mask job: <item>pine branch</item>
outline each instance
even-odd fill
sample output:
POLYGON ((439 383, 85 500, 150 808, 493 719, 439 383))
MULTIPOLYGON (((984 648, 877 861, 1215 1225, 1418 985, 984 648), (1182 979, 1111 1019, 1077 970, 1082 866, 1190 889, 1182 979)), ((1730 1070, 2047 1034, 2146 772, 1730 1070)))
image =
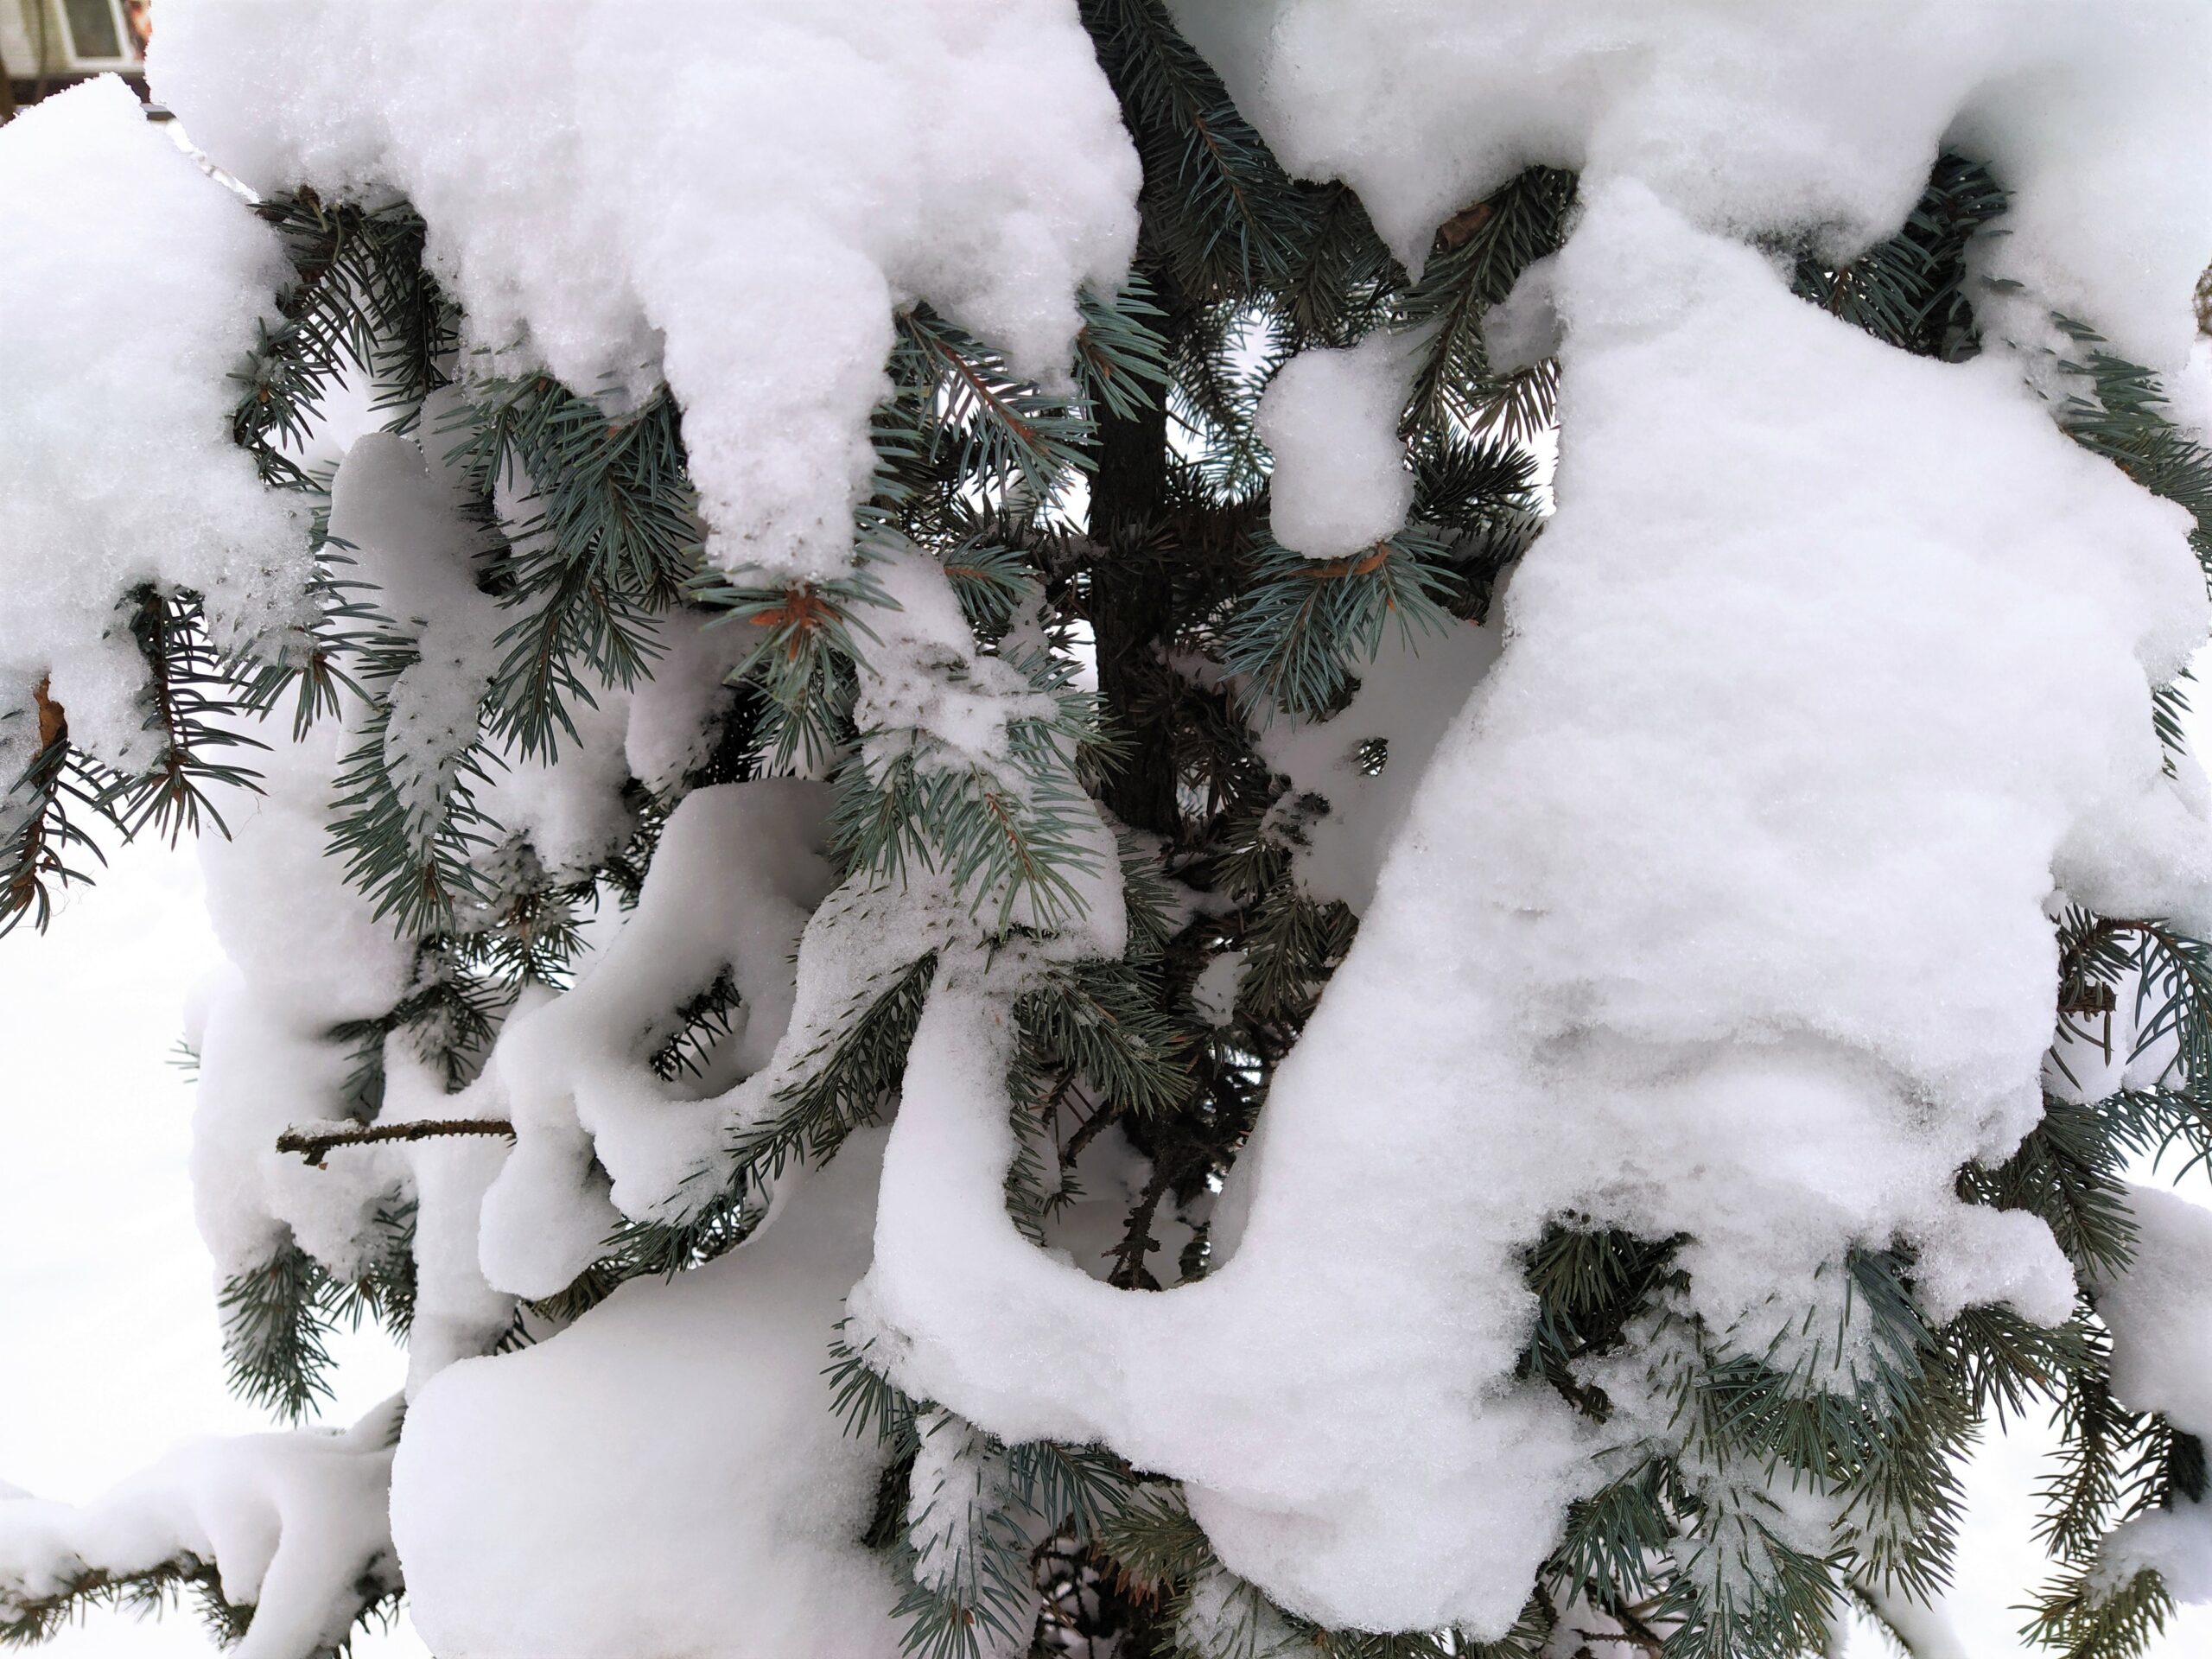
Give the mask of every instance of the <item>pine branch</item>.
POLYGON ((829 1158, 851 1130, 872 1120, 904 1071, 905 1061, 937 963, 933 953, 895 971, 879 975, 851 999, 845 1018, 801 1058, 798 1077, 778 1090, 776 1114, 741 1132, 734 1148, 740 1165, 774 1179, 791 1157, 801 1155, 817 1164, 829 1158))
MULTIPOLYGON (((925 456, 946 444, 957 447, 956 473, 982 489, 1003 489, 1014 483, 1040 500, 1052 499, 1067 476, 1086 466, 1090 426, 1086 412, 1049 397, 1014 378, 1000 355, 921 304, 900 311, 892 369, 894 382, 922 399, 925 456)), ((1103 339, 1140 354, 1124 366, 1133 384, 1145 350, 1134 335, 1134 315, 1090 342, 1097 349, 1103 339)))
POLYGON ((227 1385, 233 1395, 296 1422, 333 1399, 327 1376, 333 1362, 326 1343, 333 1330, 331 1281, 321 1265, 295 1245, 285 1244, 258 1266, 228 1278, 219 1294, 227 1385))
POLYGON ((632 687, 658 656, 652 618, 682 601, 698 574, 701 527, 696 516, 674 401, 663 388, 632 410, 615 416, 547 377, 479 382, 442 429, 460 437, 448 457, 461 467, 489 514, 497 491, 518 493, 529 513, 505 526, 507 553, 496 565, 493 587, 502 605, 520 613, 498 639, 504 654, 491 676, 486 728, 529 757, 555 758, 561 738, 576 741, 571 703, 593 704, 593 686, 632 687))
POLYGON ((153 1567, 126 1574, 87 1567, 51 1593, 23 1598, 10 1596, 0 1604, 0 1647, 29 1647, 50 1641, 93 1609, 111 1609, 139 1618, 162 1614, 189 1597, 212 1638, 223 1646, 239 1641, 251 1624, 252 1605, 232 1604, 223 1594, 217 1565, 188 1552, 182 1552, 153 1567))
POLYGON ((1465 432, 1521 442, 1548 420, 1556 369, 1546 368, 1502 384, 1491 372, 1481 334, 1484 314, 1507 296, 1525 267, 1561 246, 1576 188, 1575 175, 1556 168, 1531 168, 1442 226, 1423 275, 1400 302, 1397 325, 1422 341, 1403 419, 1406 431, 1427 431, 1440 438, 1465 432))
POLYGON ((217 752, 268 747, 221 721, 243 714, 246 691, 217 663, 202 629, 202 607, 199 596, 181 591, 163 594, 147 585, 129 598, 129 626, 148 676, 141 697, 146 730, 155 735, 155 760, 143 772, 116 778, 103 793, 99 806, 129 840, 149 825, 174 842, 183 834, 199 835, 203 815, 223 834, 228 830, 208 791, 218 786, 257 791, 258 774, 242 766, 215 760, 217 752))
POLYGON ((1268 541, 1252 557, 1252 581, 1224 643, 1224 666, 1245 680, 1248 701, 1313 719, 1333 711, 1349 690, 1352 664, 1374 659, 1390 629, 1409 645, 1421 632, 1442 632, 1450 624, 1443 602, 1451 589, 1446 547, 1433 534, 1409 527, 1359 555, 1328 561, 1309 559, 1268 541))
POLYGON ((2000 217, 2008 204, 2008 195, 1983 165, 1948 152, 1938 159, 1928 188, 1897 234, 1844 264, 1828 264, 1809 251, 1798 256, 1794 284, 1798 294, 1891 346, 1945 361, 1959 361, 1979 350, 1979 333, 1967 291, 1966 251, 1969 243, 2000 217))
POLYGON ((411 430, 425 397, 448 382, 447 365, 458 344, 456 314, 422 264, 426 229, 419 215, 404 201, 373 208, 325 201, 310 188, 262 200, 256 210, 276 231, 295 273, 292 286, 279 297, 280 322, 262 327, 246 366, 232 377, 242 388, 232 418, 234 440, 255 456, 265 483, 311 492, 316 484, 294 457, 306 449, 324 417, 325 398, 342 382, 363 378, 375 389, 374 408, 393 411, 386 429, 411 430))
POLYGON ((1117 95, 1145 170, 1141 205, 1148 237, 1173 275, 1178 289, 1193 298, 1246 297, 1290 272, 1309 233, 1311 207, 1229 97, 1216 73, 1181 35, 1160 0, 1084 0, 1079 10, 1117 95))
POLYGON ((1167 314, 1154 302, 1151 285, 1140 272, 1111 298, 1101 298, 1087 287, 1078 294, 1078 306, 1084 321, 1077 340, 1075 362, 1079 385, 1089 405, 1126 419, 1157 405, 1168 381, 1167 346, 1158 327, 1167 314))
MULTIPOLYGON (((89 881, 89 874, 69 862, 81 852, 105 862, 97 843, 68 811, 69 802, 103 817, 113 779, 69 744, 65 709, 49 696, 49 682, 42 678, 32 691, 37 745, 27 766, 0 798, 0 938, 27 919, 42 934, 52 919, 54 891, 89 881)), ((25 718, 18 710, 4 717, 10 722, 25 718)))

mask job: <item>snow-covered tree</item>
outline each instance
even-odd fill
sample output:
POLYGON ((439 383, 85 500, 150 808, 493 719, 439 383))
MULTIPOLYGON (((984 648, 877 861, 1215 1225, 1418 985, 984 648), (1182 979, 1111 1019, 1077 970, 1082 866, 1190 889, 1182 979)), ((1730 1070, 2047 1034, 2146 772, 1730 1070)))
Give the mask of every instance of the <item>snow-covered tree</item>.
POLYGON ((2212 1145, 2212 795, 2183 732, 2184 667, 2206 634, 2212 480, 2191 291, 2212 245, 2212 13, 2186 0, 164 0, 149 74, 189 149, 111 79, 48 99, 0 131, 0 910, 37 931, 112 835, 198 833, 227 969, 199 1001, 194 1185, 237 1389, 296 1423, 327 1399, 328 1333, 367 1315, 408 1341, 407 1392, 361 1421, 192 1448, 91 1506, 0 1497, 0 1640, 36 1639, 85 1604, 194 1589, 248 1659, 327 1654, 402 1595, 440 1659, 791 1659, 1815 1654, 1856 1606, 1933 1653, 1969 1446, 1995 1423, 2056 1409, 2036 1638, 2082 1659, 2141 1654, 2178 1597, 2212 1597, 2212 1214, 2124 1178, 2158 1153, 2200 1185, 2212 1145))

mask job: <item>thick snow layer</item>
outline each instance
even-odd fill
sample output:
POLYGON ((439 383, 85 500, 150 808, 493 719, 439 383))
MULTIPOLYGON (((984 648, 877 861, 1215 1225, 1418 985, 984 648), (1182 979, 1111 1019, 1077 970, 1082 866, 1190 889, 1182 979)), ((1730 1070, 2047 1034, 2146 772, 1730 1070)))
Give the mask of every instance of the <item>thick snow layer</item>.
MULTIPOLYGON (((1915 1244, 1939 1308, 2000 1298, 2042 1321, 2064 1318, 2074 1287, 2049 1236, 1967 1211, 1952 1194, 1961 1162, 2002 1156, 2037 1118, 2056 957, 2044 906, 2056 880, 2090 905, 2212 920, 2212 842, 2161 773, 2148 685, 2176 671, 2204 627, 2205 600, 2181 514, 2068 442, 2002 361, 1951 367, 1892 351, 1796 301, 1758 252, 1700 230, 1641 185, 1596 187, 1556 276, 1566 330, 1558 513, 1505 599, 1506 652, 1436 753, 1348 960, 1287 1065, 1226 1198, 1229 1261, 1207 1281, 1158 1296, 1119 1295, 1024 1244, 1002 1211, 1006 970, 940 967, 887 1157, 875 1263, 855 1301, 906 1385, 1006 1437, 1103 1438, 1141 1465, 1177 1474, 1226 1563, 1301 1612, 1358 1628, 1510 1624, 1569 1498, 1594 1484, 1593 1436, 1554 1396, 1511 1378, 1529 1308, 1516 1253, 1563 1211, 1657 1237, 1686 1231, 1691 1308, 1757 1352, 1798 1309, 1838 1302, 1834 1267, 1852 1243, 1915 1244)), ((1616 1433, 1669 1433, 1666 1408, 1636 1400, 1637 1373, 1618 1376, 1616 1433)))
POLYGON ((1270 489, 1272 532, 1281 545, 1314 558, 1334 560, 1372 546, 1402 528, 1415 486, 1396 428, 1410 373, 1402 341, 1379 332, 1347 349, 1313 348, 1299 354, 1277 372, 1261 397, 1255 430, 1274 455, 1270 489))
MULTIPOLYGON (((486 1193, 510 1155, 505 1138, 488 1135, 445 1136, 330 1154, 328 1173, 360 1160, 386 1172, 400 1196, 416 1205, 410 1249, 416 1269, 416 1301, 407 1336, 407 1395, 411 1400, 429 1381, 453 1362, 485 1353, 511 1327, 516 1300, 490 1285, 480 1264, 481 1211, 486 1193)), ((404 1039, 385 1045, 386 1083, 379 1123, 495 1117, 504 1102, 485 1079, 458 1095, 445 1094, 442 1077, 406 1052, 404 1039)))
POLYGON ((2115 1396, 2133 1410, 2160 1412, 2199 1438, 2212 1438, 2212 1211, 2167 1191, 2135 1185, 2129 1189, 2128 1206, 2139 1232, 2134 1261, 2125 1272, 2094 1287, 2098 1313, 2113 1332, 2112 1378, 2115 1396))
POLYGON ((333 1025, 384 1014, 410 988, 413 950, 373 917, 372 905, 343 880, 342 865, 327 855, 330 785, 342 734, 327 721, 299 743, 284 742, 282 728, 258 734, 273 746, 257 755, 262 793, 231 792, 220 803, 232 836, 203 837, 199 847, 210 917, 230 966, 202 988, 192 1163, 195 1213, 220 1277, 257 1264, 290 1235, 327 1262, 342 1267, 355 1260, 354 1241, 389 1181, 377 1159, 355 1157, 321 1172, 276 1151, 276 1137, 290 1124, 343 1116, 350 1051, 326 1039, 333 1025))
POLYGON ((683 407, 683 434, 716 560, 827 572, 846 563, 852 507, 871 470, 868 411, 886 392, 893 307, 925 298, 1006 351, 1023 372, 1052 378, 1069 362, 1080 284, 1116 285, 1134 245, 1138 166, 1071 0, 734 0, 706 8, 675 0, 588 0, 537 9, 524 29, 505 10, 426 0, 205 0, 164 20, 148 67, 156 91, 212 157, 258 190, 312 183, 327 191, 406 195, 429 223, 429 260, 467 313, 472 341, 507 367, 546 367, 578 391, 641 390, 664 376, 683 407))
POLYGON ((389 1402, 346 1432, 309 1430, 189 1443, 101 1498, 83 1507, 31 1498, 0 1488, 0 1616, 16 1604, 56 1595, 89 1571, 125 1575, 148 1572, 187 1557, 217 1567, 225 1599, 254 1608, 251 1628, 230 1653, 238 1659, 296 1659, 334 1649, 369 1598, 397 1588, 385 1504, 398 1402, 389 1402))
POLYGON ((1294 172, 1351 182, 1399 257, 1418 270, 1439 223, 1534 162, 1581 168, 1590 188, 1633 176, 1703 227, 1749 235, 1787 230, 1813 232, 1837 251, 1871 243, 1902 222, 1945 141, 1991 163, 2016 195, 2005 237, 1992 245, 1992 272, 2027 283, 2037 301, 2087 317, 2140 361, 2177 368, 2193 334, 2188 296, 2212 240, 2212 169, 2186 164, 2212 145, 2212 12, 2193 0, 1872 0, 1846 7, 1808 8, 1739 0, 1592 0, 1566 8, 1545 0, 1170 0, 1177 17, 1221 70, 1238 102, 1294 172))
POLYGON ((479 709, 502 652, 496 642, 507 620, 493 599, 479 591, 473 558, 485 538, 462 515, 466 502, 455 480, 432 467, 415 440, 376 431, 359 437, 348 449, 333 482, 329 530, 352 562, 345 579, 366 584, 359 600, 377 613, 383 633, 414 643, 418 659, 381 689, 391 709, 384 740, 383 762, 410 823, 424 842, 444 817, 464 754, 477 738, 479 709))
POLYGON ((823 1370, 844 1292, 866 1265, 881 1133, 860 1131, 827 1168, 791 1177, 779 1224, 731 1255, 669 1282, 633 1281, 560 1335, 517 1354, 457 1363, 418 1394, 406 1423, 393 1475, 391 1516, 415 1624, 441 1659, 558 1655, 563 1659, 643 1659, 644 1656, 818 1655, 842 1659, 893 1659, 899 1650, 896 1586, 883 1558, 860 1545, 875 1501, 883 1451, 840 1423, 823 1370))
POLYGON ((2177 1601, 2185 1604, 2212 1604, 2212 1507, 2183 1500, 2170 1510, 2152 1510, 2117 1528, 2100 1551, 2096 1578, 2101 1586, 2122 1586, 2143 1567, 2155 1569, 2177 1601))
POLYGON ((1374 660, 1358 669, 1359 689, 1345 709, 1323 721, 1279 715, 1257 734, 1258 750, 1273 770, 1292 779, 1283 808, 1297 818, 1292 862, 1298 880, 1314 898, 1343 900, 1357 912, 1363 912, 1374 892, 1379 869, 1441 738, 1476 685, 1497 659, 1503 630, 1494 621, 1487 626, 1456 622, 1442 632, 1407 639, 1391 630, 1374 660), (1327 810, 1308 816, 1306 803, 1325 801, 1327 810))
POLYGON ((137 100, 122 81, 106 77, 43 100, 0 129, 0 711, 28 708, 33 686, 50 673, 52 697, 67 708, 73 741, 121 766, 150 760, 137 698, 146 675, 115 607, 128 588, 146 582, 205 594, 219 641, 243 646, 295 621, 308 561, 305 517, 259 483, 252 461, 231 441, 232 381, 289 271, 270 231, 145 120, 137 100))

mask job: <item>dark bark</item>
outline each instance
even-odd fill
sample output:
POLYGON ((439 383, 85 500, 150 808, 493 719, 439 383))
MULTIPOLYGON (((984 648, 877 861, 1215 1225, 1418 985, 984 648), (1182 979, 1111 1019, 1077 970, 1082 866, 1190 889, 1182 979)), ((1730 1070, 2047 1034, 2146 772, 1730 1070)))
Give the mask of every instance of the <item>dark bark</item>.
POLYGON ((1106 728, 1124 745, 1123 758, 1102 793, 1109 809, 1130 826, 1172 836, 1178 825, 1171 709, 1161 652, 1173 620, 1171 592, 1158 578, 1151 546, 1165 512, 1168 459, 1166 415, 1164 400, 1128 419, 1108 415, 1100 421, 1097 463, 1091 482, 1089 531, 1096 550, 1090 568, 1088 608, 1095 639, 1106 728))

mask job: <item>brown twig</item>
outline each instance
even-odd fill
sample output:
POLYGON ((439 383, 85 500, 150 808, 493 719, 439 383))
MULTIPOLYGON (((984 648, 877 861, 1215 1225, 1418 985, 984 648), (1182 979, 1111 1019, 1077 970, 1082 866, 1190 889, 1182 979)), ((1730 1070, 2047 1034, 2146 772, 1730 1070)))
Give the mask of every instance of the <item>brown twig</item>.
POLYGON ((412 1141, 440 1137, 498 1135, 514 1140, 516 1134, 510 1121, 485 1118, 481 1120, 420 1120, 339 1129, 320 1130, 286 1129, 275 1143, 279 1153, 296 1153, 314 1166, 322 1168, 327 1153, 335 1147, 397 1141, 412 1141))

